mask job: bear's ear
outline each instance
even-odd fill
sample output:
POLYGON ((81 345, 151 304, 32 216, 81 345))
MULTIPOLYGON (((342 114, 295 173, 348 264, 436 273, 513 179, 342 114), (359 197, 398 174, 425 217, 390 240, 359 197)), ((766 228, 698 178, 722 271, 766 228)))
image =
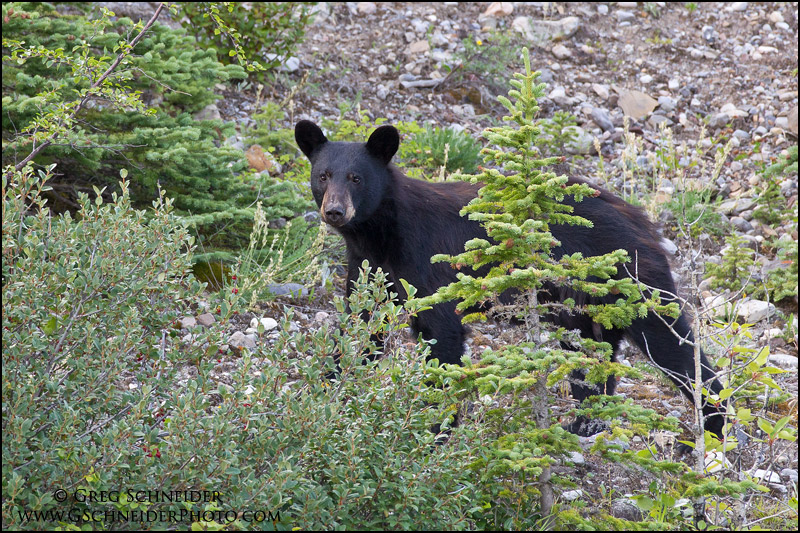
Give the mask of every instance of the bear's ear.
POLYGON ((399 146, 399 134, 396 128, 389 125, 378 127, 371 135, 366 144, 368 152, 382 161, 386 164, 388 164, 397 151, 399 146))
POLYGON ((316 149, 328 141, 321 129, 313 122, 306 120, 299 121, 295 128, 295 138, 298 146, 305 155, 310 159, 316 149))

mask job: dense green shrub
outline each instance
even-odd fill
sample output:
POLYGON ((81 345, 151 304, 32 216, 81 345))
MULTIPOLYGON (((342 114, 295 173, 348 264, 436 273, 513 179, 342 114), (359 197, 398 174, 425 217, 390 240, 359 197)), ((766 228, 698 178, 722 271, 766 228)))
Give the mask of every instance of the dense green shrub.
POLYGON ((43 180, 27 167, 23 173, 7 172, 3 186, 3 529, 51 529, 60 523, 119 529, 160 529, 203 522, 203 517, 186 513, 207 511, 206 520, 227 521, 215 511, 235 510, 272 512, 265 523, 241 516, 233 527, 256 529, 274 525, 282 529, 405 529, 468 528, 475 488, 469 467, 474 458, 469 431, 453 431, 446 445, 436 445, 431 427, 447 418, 432 399, 426 380, 425 347, 398 343, 407 315, 387 296, 385 275, 376 272, 369 287, 365 272, 351 297, 349 314, 340 299, 341 330, 291 333, 289 312, 274 345, 264 343, 253 353, 229 360, 233 369, 224 380, 215 372, 224 328, 198 329, 181 340, 172 325, 198 295, 199 286, 189 275, 191 238, 170 212, 170 201, 160 200, 150 215, 132 209, 126 184, 112 204, 94 204, 83 194, 81 212, 52 217, 46 208, 28 212, 30 201, 40 206, 43 180), (219 491, 220 502, 127 501, 128 491, 219 491), (388 358, 363 365, 363 352, 376 350, 370 336, 378 332, 387 339, 388 358), (71 498, 75 491, 122 491, 119 501, 83 502, 71 498), (149 519, 118 520, 105 512, 175 512, 173 520, 164 513, 149 519), (23 515, 29 511, 65 512, 76 509, 78 518, 23 515), (324 378, 333 368, 333 351, 341 352, 340 373, 332 382, 324 378), (68 492, 68 502, 55 501, 59 488, 68 492), (83 512, 100 512, 95 524, 83 512), (358 318, 363 310, 372 318, 367 323, 358 318))
POLYGON ((248 59, 255 59, 267 69, 273 69, 283 64, 302 41, 305 35, 305 29, 312 16, 312 2, 258 2, 243 4, 226 3, 227 11, 220 9, 220 3, 204 2, 180 3, 181 12, 189 21, 199 42, 208 45, 217 50, 221 59, 229 62, 234 56, 242 64, 247 63, 248 59), (238 42, 232 51, 231 33, 238 42), (228 29, 228 34, 219 31, 220 29, 228 29))
POLYGON ((476 171, 481 147, 480 143, 465 131, 460 132, 450 128, 435 128, 428 126, 414 136, 413 141, 419 148, 418 158, 425 162, 427 167, 434 170, 444 166, 448 172, 457 171, 469 174, 476 171))
MULTIPOLYGON (((112 204, 92 203, 85 194, 80 196, 81 209, 74 218, 68 214, 54 217, 45 207, 28 213, 27 201, 42 207, 40 192, 48 175, 34 172, 29 164, 21 173, 4 172, 3 183, 3 484, 3 529, 23 527, 19 512, 52 509, 55 489, 73 490, 94 472, 101 485, 111 488, 127 483, 129 487, 148 485, 145 448, 157 440, 154 432, 164 398, 172 392, 176 363, 183 357, 166 335, 183 308, 199 293, 200 286, 189 278, 191 238, 172 213, 171 201, 161 196, 150 216, 132 209, 126 182, 112 204), (139 471, 143 485, 131 473, 139 471)), ((35 521, 26 526, 50 529, 57 523, 35 521)))

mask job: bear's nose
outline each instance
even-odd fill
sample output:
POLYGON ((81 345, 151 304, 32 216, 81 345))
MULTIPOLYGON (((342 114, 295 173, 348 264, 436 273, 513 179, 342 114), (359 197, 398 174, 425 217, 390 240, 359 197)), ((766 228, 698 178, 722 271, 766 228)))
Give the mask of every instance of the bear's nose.
POLYGON ((344 216, 344 210, 339 206, 333 206, 326 210, 325 213, 326 222, 330 224, 335 225, 341 222, 344 216))

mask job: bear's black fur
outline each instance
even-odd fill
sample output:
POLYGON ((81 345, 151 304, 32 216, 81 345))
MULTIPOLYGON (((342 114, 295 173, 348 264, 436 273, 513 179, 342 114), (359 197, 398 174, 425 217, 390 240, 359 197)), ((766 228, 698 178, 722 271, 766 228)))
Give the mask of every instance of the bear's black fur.
MULTIPOLYGON (((487 238, 480 224, 459 215, 461 208, 477 195, 478 186, 463 182, 434 183, 408 178, 390 162, 399 147, 399 134, 393 126, 381 126, 363 143, 328 141, 317 124, 303 120, 296 125, 295 136, 299 147, 312 163, 310 181, 313 194, 323 219, 344 237, 347 248, 348 271, 346 292, 349 296, 363 260, 383 269, 396 290, 405 296, 398 280, 402 278, 417 288, 419 296, 425 296, 456 280, 455 270, 447 263, 430 263, 431 256, 440 253, 455 255, 463 252, 465 242, 473 238, 487 238)), ((567 201, 574 207, 574 214, 593 221, 594 227, 551 225, 549 229, 562 246, 553 250, 555 257, 581 251, 584 256, 601 255, 623 248, 635 262, 639 280, 674 295, 676 291, 668 262, 661 248, 657 231, 642 211, 598 187, 599 196, 585 198, 582 202, 567 201)), ((626 330, 602 328, 587 316, 563 314, 551 319, 568 329, 579 329, 582 336, 609 342, 616 351, 625 334, 662 367, 688 397, 692 398, 689 381, 694 379, 693 347, 679 341, 659 317, 653 314, 635 321, 626 330)), ((446 302, 420 313, 411 325, 415 333, 437 341, 432 347, 432 356, 444 363, 461 364, 465 329, 455 311, 456 302, 446 302)), ((705 405, 706 429, 721 435, 723 420, 715 406, 705 405)), ((714 393, 722 390, 704 354, 702 376, 714 393)), ((580 401, 598 392, 597 386, 572 384, 573 396, 580 401)), ((693 336, 686 318, 681 316, 672 326, 677 334, 691 342, 693 336)), ((585 298, 586 303, 614 302, 614 298, 585 298)), ((605 393, 613 394, 616 381, 611 377, 605 387, 605 393)), ((568 296, 551 287, 549 297, 562 299, 568 296)), ((627 275, 621 267, 619 276, 627 275)))

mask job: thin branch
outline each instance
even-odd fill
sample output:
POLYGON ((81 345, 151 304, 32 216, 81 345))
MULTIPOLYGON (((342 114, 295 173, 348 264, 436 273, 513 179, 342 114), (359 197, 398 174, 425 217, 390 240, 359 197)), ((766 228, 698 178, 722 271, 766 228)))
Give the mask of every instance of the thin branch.
MULTIPOLYGON (((123 50, 100 78, 95 82, 92 85, 67 119, 61 122, 63 124, 68 123, 73 120, 86 103, 93 97, 92 91, 101 85, 112 72, 117 68, 124 58, 130 54, 136 45, 155 22, 166 4, 162 2, 159 5, 154 14, 135 38, 123 50)), ((29 155, 22 161, 15 166, 16 171, 20 170, 41 151, 52 144, 54 140, 59 136, 57 131, 52 137, 33 149, 29 155)))

